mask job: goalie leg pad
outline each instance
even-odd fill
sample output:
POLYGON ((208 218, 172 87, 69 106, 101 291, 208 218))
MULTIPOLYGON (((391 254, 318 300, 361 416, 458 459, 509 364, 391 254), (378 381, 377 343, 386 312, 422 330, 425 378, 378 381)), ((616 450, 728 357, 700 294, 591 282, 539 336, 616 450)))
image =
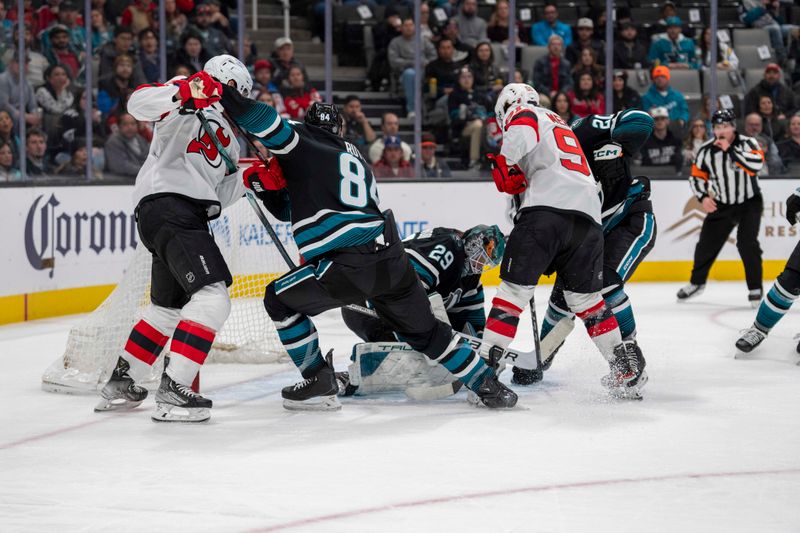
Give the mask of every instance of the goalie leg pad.
POLYGON ((377 393, 404 392, 410 389, 433 387, 449 384, 455 381, 454 376, 443 367, 434 363, 425 355, 414 350, 407 343, 393 342, 395 343, 380 342, 376 343, 361 343, 354 346, 349 367, 350 383, 358 388, 356 395, 377 393))

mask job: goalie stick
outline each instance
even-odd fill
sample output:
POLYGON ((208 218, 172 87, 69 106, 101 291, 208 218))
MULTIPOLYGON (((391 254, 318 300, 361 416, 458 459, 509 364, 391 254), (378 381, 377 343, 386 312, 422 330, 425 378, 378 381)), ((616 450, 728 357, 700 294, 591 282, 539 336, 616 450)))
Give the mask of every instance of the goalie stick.
MULTIPOLYGON (((457 332, 456 333, 468 341, 471 347, 477 351, 480 355, 494 362, 500 361, 527 369, 541 369, 541 357, 536 346, 533 351, 527 352, 501 348, 489 345, 476 337, 457 332)), ((295 269, 296 265, 284 247, 252 192, 248 190, 246 196, 255 213, 266 229, 282 257, 290 269, 295 269)), ((197 111, 197 115, 210 137, 229 167, 232 162, 216 136, 210 133, 211 128, 201 111, 197 111)), ((226 118, 246 141, 259 159, 267 165, 267 162, 257 149, 254 143, 238 124, 237 122, 226 114, 226 118)), ((347 304, 346 308, 370 317, 379 318, 375 311, 366 307, 354 304, 347 304)))

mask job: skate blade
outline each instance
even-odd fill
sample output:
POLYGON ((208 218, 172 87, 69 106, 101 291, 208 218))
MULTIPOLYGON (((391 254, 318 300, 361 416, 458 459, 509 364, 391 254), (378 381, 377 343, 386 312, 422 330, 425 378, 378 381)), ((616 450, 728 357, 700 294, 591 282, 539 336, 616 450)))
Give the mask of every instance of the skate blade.
POLYGON ((104 412, 128 410, 134 409, 143 403, 143 400, 137 401, 131 401, 124 398, 120 398, 109 400, 104 398, 94 407, 94 412, 104 412))
POLYGON ((624 384, 617 386, 609 386, 604 383, 604 386, 607 386, 610 396, 615 399, 624 400, 642 400, 643 398, 641 391, 649 380, 649 377, 646 371, 643 371, 636 384, 632 386, 627 386, 624 384))
POLYGON ((186 408, 169 404, 161 403, 157 403, 155 411, 151 416, 151 419, 156 422, 198 423, 207 422, 210 418, 210 410, 206 408, 186 408))
POLYGON ((291 411, 336 411, 341 410, 342 406, 335 394, 331 396, 316 397, 305 401, 301 401, 285 399, 283 401, 284 408, 291 411))
POLYGON ((751 352, 746 352, 736 348, 735 351, 734 355, 734 359, 739 360, 748 359, 750 355, 751 352))

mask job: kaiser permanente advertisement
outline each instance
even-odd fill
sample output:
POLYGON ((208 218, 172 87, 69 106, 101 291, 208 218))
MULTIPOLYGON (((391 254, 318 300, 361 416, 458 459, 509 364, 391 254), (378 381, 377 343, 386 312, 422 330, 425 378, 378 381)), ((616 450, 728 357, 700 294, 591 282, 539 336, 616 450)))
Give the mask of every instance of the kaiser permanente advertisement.
MULTIPOLYGON (((84 187, 41 187, 5 189, 0 197, 0 208, 4 214, 3 230, 0 234, 2 281, 0 296, 16 295, 119 283, 139 244, 131 202, 132 186, 88 186, 84 187)), ((401 235, 406 236, 430 227, 441 226, 466 229, 477 224, 498 224, 505 233, 512 228, 508 215, 509 197, 498 193, 491 182, 380 183, 381 208, 394 210, 401 235)), ((685 281, 695 245, 705 213, 691 194, 687 180, 652 180, 652 199, 657 221, 657 241, 636 279, 685 281)), ((227 258, 242 272, 280 272, 286 269, 267 234, 245 200, 241 200, 212 223, 212 229, 227 258)), ((764 207, 760 236, 765 262, 765 276, 778 274, 797 241, 797 228, 790 226, 784 217, 785 199, 800 184, 800 180, 762 179, 764 207)), ((273 221, 279 237, 294 257, 297 253, 291 235, 290 225, 273 221)), ((735 230, 720 255, 720 260, 738 260, 735 230)), ((487 279, 488 284, 497 279, 496 274, 487 279)))

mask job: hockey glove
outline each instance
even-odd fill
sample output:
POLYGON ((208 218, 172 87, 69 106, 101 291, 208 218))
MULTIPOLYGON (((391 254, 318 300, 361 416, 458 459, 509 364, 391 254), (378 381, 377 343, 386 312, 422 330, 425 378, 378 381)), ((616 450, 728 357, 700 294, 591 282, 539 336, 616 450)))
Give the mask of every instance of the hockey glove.
POLYGON ((527 179, 518 165, 513 165, 512 167, 508 167, 505 156, 492 154, 487 154, 490 164, 493 179, 498 190, 501 192, 514 195, 523 193, 526 189, 528 185, 527 179))
POLYGON ((189 110, 197 110, 209 107, 221 99, 222 91, 222 84, 212 78, 209 74, 204 71, 200 71, 186 79, 178 80, 174 82, 179 88, 178 96, 180 97, 182 107, 189 110))
POLYGON ((244 186, 254 192, 256 196, 263 200, 269 194, 265 191, 277 191, 285 188, 287 184, 285 180, 280 166, 274 158, 266 163, 259 161, 253 164, 243 172, 243 178, 244 186))
POLYGON ((786 218, 790 225, 793 225, 798 222, 797 217, 799 211, 800 213, 800 196, 797 195, 797 193, 794 193, 788 197, 786 203, 786 218))

